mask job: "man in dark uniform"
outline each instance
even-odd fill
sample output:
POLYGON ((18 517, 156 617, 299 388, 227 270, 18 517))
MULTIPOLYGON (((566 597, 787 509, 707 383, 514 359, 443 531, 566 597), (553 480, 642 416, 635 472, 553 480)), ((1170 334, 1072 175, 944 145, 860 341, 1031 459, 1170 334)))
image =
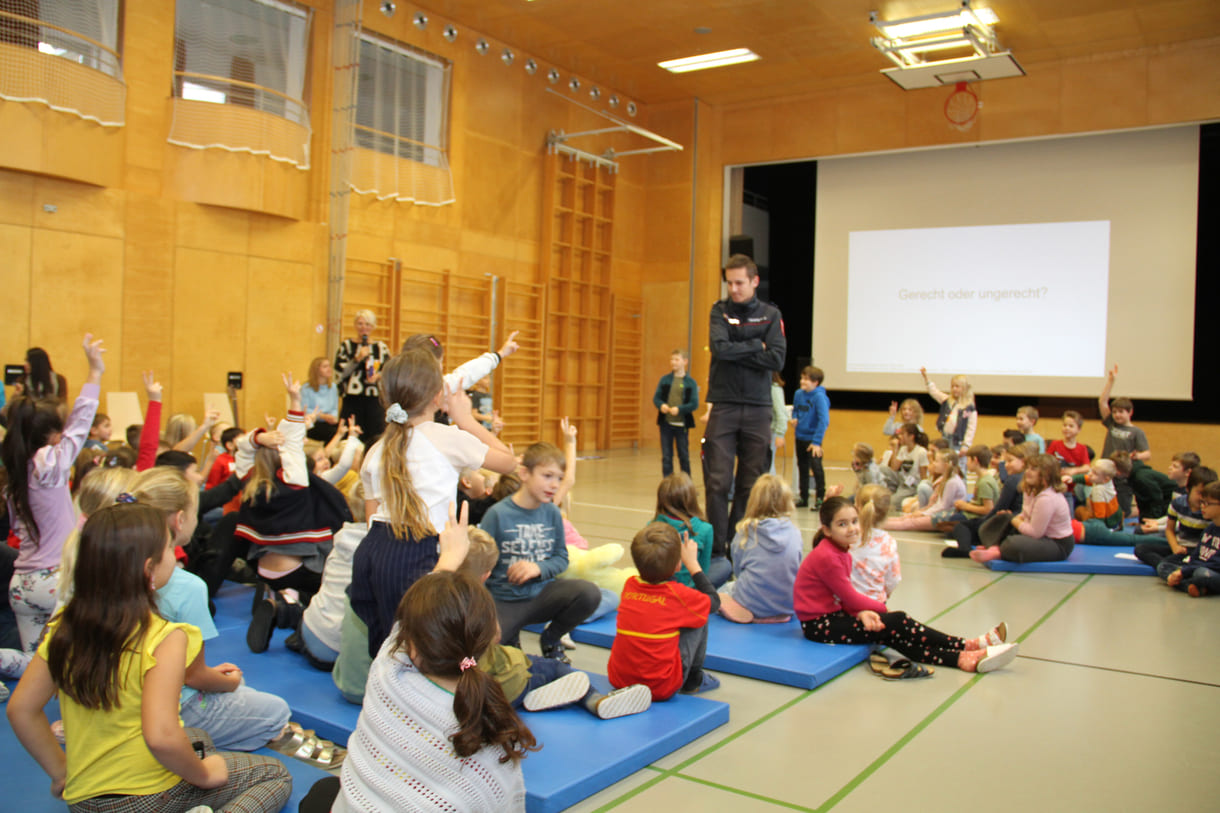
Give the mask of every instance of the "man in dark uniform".
POLYGON ((743 515, 753 483, 766 470, 771 438, 771 375, 782 368, 787 350, 780 309, 757 298, 758 268, 748 256, 737 254, 729 259, 724 271, 729 297, 714 304, 710 314, 709 341, 711 360, 707 401, 713 404, 704 438, 704 470, 707 510, 714 532, 713 557, 725 557, 736 524, 743 515), (728 494, 733 483, 736 460, 736 478, 732 511, 728 505, 728 494))

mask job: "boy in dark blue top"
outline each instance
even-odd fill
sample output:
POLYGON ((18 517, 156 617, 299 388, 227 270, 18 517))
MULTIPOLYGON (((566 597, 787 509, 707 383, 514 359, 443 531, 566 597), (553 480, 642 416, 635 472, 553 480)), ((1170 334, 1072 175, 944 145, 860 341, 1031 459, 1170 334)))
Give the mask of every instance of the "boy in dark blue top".
POLYGON ((663 476, 667 477, 673 473, 673 448, 677 447, 680 469, 687 474, 691 474, 689 457, 688 432, 694 425, 693 413, 697 409, 699 399, 698 386, 687 373, 689 357, 684 349, 674 349, 670 357, 671 372, 661 377, 652 401, 658 410, 657 422, 660 433, 663 476))
POLYGON ((795 431, 796 441, 795 447, 799 478, 799 499, 796 503, 797 507, 809 506, 809 472, 812 467, 815 484, 816 502, 810 507, 815 510, 821 506, 825 493, 825 480, 822 447, 825 432, 828 427, 830 401, 823 385, 824 373, 819 367, 806 366, 801 373, 799 388, 794 395, 793 408, 793 421, 796 425, 795 431))
POLYGON ((1162 561, 1157 569, 1158 574, 1172 587, 1186 591, 1194 598, 1220 592, 1220 522, 1220 481, 1214 481, 1203 487, 1201 510, 1203 518, 1209 522, 1197 546, 1189 553, 1184 562, 1172 556, 1162 561))
POLYGON ((519 633, 525 625, 542 623, 547 625, 540 637, 541 656, 567 662, 560 639, 592 614, 600 602, 600 592, 596 585, 581 579, 555 579, 569 567, 562 516, 552 501, 563 479, 566 463, 563 451, 549 443, 536 443, 528 448, 523 458, 522 485, 515 493, 492 506, 483 517, 480 527, 495 539, 501 555, 485 584, 495 600, 501 631, 500 644, 520 648, 519 633))

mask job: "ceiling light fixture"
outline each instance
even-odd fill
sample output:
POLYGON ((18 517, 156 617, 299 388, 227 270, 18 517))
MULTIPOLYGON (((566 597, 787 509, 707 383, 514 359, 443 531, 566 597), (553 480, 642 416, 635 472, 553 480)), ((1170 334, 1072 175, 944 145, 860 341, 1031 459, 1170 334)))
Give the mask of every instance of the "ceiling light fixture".
POLYGON ((504 48, 501 55, 501 61, 506 65, 511 65, 515 58, 515 56, 512 50, 508 48, 504 48))
POLYGON ((443 31, 443 36, 446 41, 451 43, 455 41, 458 35, 458 30, 452 25, 446 25, 443 31))
POLYGON ((1001 49, 994 31, 998 18, 991 9, 973 9, 969 0, 964 0, 954 10, 889 21, 879 20, 877 12, 870 13, 870 21, 882 35, 871 39, 873 46, 897 66, 881 71, 904 89, 934 87, 962 82, 1024 75, 1024 71, 1010 52, 1001 49))
POLYGON ((674 73, 682 73, 760 60, 758 55, 747 48, 740 48, 665 61, 658 63, 659 67, 674 73))
POLYGON ((476 41, 475 48, 476 52, 480 55, 484 55, 488 53, 490 46, 486 39, 481 38, 476 41))
POLYGON ((529 57, 524 64, 524 68, 527 74, 532 76, 536 73, 538 66, 535 60, 529 57))
POLYGON ((416 12, 413 18, 413 25, 418 29, 422 31, 426 28, 428 21, 428 17, 422 12, 416 12))

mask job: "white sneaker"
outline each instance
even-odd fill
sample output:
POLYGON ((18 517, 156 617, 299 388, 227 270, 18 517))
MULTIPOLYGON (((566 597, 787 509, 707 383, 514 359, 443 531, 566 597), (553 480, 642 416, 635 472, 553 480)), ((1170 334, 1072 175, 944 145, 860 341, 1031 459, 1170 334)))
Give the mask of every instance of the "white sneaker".
POLYGON ((572 639, 569 634, 566 634, 561 637, 560 642, 565 650, 575 650, 577 646, 572 639))
POLYGON ((643 684, 635 684, 630 686, 615 690, 604 696, 597 702, 596 711, 599 718, 606 720, 641 713, 651 707, 651 689, 643 684))
POLYGON ((988 646, 998 646, 1006 642, 1007 636, 1006 622, 1002 622, 987 633, 986 640, 988 646))
POLYGON ((588 674, 578 671, 573 671, 552 682, 539 687, 526 694, 523 704, 526 711, 539 711, 558 707, 578 701, 588 693, 590 684, 588 674))
POLYGON ((998 646, 988 646, 985 655, 977 664, 976 669, 977 673, 988 673, 1002 668, 1010 664, 1018 656, 1018 644, 1014 643, 1010 644, 1006 643, 998 646))

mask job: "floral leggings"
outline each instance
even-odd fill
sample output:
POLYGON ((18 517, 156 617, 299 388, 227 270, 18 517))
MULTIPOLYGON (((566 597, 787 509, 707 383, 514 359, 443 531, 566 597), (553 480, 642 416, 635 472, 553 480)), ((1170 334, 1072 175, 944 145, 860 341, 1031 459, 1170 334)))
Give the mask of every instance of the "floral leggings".
POLYGON ((888 646, 917 662, 951 666, 957 666, 959 654, 965 649, 966 641, 959 637, 948 635, 921 624, 900 611, 879 614, 885 629, 869 632, 858 619, 841 610, 801 623, 806 639, 816 642, 834 644, 880 644, 888 646))
POLYGON ((28 653, 35 652, 42 636, 43 631, 55 610, 60 566, 24 573, 15 573, 10 581, 9 592, 9 603, 16 619, 22 650, 28 653))

